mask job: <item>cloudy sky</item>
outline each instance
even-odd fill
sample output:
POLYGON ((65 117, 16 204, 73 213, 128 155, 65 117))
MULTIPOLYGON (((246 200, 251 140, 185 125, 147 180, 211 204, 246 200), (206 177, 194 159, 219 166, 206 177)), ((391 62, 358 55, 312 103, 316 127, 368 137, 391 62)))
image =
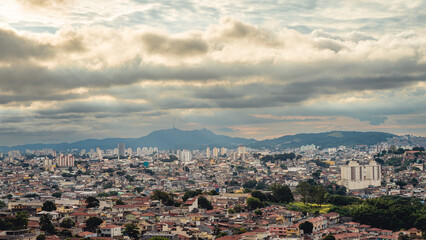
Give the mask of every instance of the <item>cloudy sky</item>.
POLYGON ((335 130, 383 131, 399 134, 426 135, 426 1, 418 0, 318 0, 239 0, 228 1, 182 0, 1 0, 0 5, 0 146, 39 142, 73 141, 88 138, 121 137, 139 137, 158 129, 170 128, 174 118, 177 127, 184 129, 197 129, 205 127, 220 134, 261 139, 303 132, 321 132, 335 130))

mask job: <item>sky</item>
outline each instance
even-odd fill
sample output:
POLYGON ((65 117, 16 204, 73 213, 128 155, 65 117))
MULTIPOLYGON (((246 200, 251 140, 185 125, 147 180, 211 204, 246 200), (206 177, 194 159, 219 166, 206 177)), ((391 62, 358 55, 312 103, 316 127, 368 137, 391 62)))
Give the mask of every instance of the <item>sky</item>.
POLYGON ((199 129, 205 127, 218 134, 259 139, 271 138, 289 134, 333 131, 338 130, 375 131, 426 136, 426 0, 317 0, 238 0, 228 1, 180 0, 1 0, 0 5, 0 145, 12 145, 41 142, 46 143, 67 142, 90 138, 123 137, 141 137, 154 130, 171 128, 174 121, 176 127, 183 129, 199 129))

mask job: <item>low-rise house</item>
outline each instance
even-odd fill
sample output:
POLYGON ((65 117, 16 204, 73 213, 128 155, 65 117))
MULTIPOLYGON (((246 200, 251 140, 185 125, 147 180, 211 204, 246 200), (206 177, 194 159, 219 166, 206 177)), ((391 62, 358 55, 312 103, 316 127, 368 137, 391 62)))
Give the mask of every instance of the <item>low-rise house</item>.
POLYGON ((101 236, 106 237, 117 237, 122 235, 122 230, 121 232, 122 227, 120 226, 115 225, 111 224, 108 224, 100 228, 101 234, 101 236))

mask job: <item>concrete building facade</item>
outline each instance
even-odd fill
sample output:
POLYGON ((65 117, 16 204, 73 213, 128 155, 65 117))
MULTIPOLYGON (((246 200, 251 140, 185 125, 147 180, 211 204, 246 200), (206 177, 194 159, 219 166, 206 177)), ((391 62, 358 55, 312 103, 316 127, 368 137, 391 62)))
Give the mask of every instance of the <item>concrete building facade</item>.
POLYGON ((346 188, 350 190, 363 189, 367 188, 370 186, 374 186, 376 187, 381 185, 381 167, 376 161, 372 161, 367 165, 361 165, 355 161, 350 161, 349 164, 341 167, 341 177, 342 183, 346 188))

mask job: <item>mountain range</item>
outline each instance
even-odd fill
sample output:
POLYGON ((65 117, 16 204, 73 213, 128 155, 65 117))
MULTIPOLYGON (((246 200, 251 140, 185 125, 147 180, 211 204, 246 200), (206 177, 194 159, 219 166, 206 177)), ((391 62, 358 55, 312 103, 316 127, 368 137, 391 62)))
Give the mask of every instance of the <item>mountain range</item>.
POLYGON ((261 149, 274 149, 279 150, 313 144, 322 147, 329 147, 363 145, 373 145, 377 143, 386 141, 387 139, 397 136, 389 133, 378 132, 337 131, 318 133, 307 133, 292 135, 287 135, 277 138, 258 141, 259 140, 224 136, 226 135, 218 135, 207 129, 195 130, 182 130, 175 128, 154 131, 144 137, 136 138, 118 138, 90 139, 69 143, 66 142, 54 144, 33 144, 19 145, 10 147, 6 146, 0 146, 0 152, 6 152, 12 150, 17 150, 24 151, 27 149, 33 150, 40 149, 51 149, 59 151, 64 151, 74 149, 94 149, 98 147, 102 149, 111 149, 116 148, 118 143, 125 143, 126 147, 130 147, 134 149, 138 147, 157 147, 161 150, 170 149, 170 150, 183 149, 204 149, 207 147, 220 147, 235 148, 240 145, 252 148, 261 149))

